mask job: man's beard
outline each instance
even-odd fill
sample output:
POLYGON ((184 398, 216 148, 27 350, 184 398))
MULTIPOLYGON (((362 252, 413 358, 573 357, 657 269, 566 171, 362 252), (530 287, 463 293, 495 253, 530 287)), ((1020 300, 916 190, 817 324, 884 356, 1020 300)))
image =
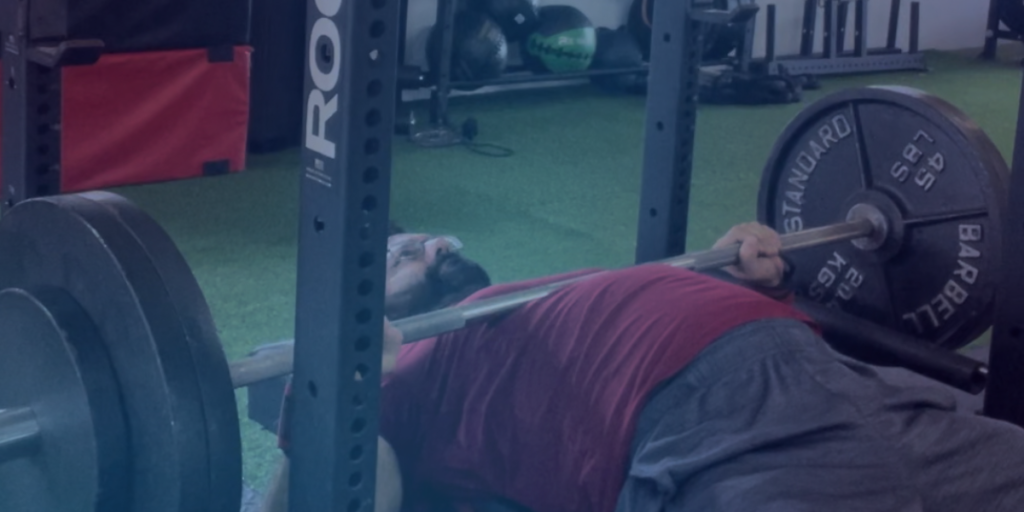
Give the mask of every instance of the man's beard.
POLYGON ((484 269, 477 263, 462 256, 458 253, 443 253, 436 258, 435 263, 426 273, 425 281, 417 298, 409 311, 409 316, 420 314, 452 306, 462 301, 474 293, 491 285, 490 277, 484 269))

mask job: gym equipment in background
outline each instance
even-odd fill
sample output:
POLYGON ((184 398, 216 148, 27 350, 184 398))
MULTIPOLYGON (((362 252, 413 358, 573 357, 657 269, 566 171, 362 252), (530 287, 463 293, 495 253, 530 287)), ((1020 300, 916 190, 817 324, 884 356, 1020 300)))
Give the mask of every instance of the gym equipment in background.
POLYGON ((596 31, 594 25, 584 13, 575 7, 566 5, 545 5, 538 10, 538 21, 532 33, 522 41, 520 54, 527 68, 536 73, 563 73, 584 71, 588 69, 595 53, 597 44, 596 31))
POLYGON ((529 36, 537 26, 538 20, 538 0, 471 0, 470 7, 488 15, 501 27, 506 39, 510 43, 517 43, 529 36))
MULTIPOLYGON (((486 14, 473 10, 467 9, 456 12, 452 34, 452 48, 449 75, 457 81, 471 82, 488 80, 500 77, 507 66, 508 54, 508 43, 500 26, 486 14)), ((439 70, 443 64, 441 57, 443 32, 436 23, 430 33, 427 46, 427 56, 431 75, 435 80, 439 70)), ((463 89, 473 89, 477 87, 467 86, 463 89)))
MULTIPOLYGON (((614 30, 601 26, 597 31, 597 40, 596 49, 591 65, 592 70, 605 70, 642 67, 644 63, 642 52, 632 35, 624 27, 614 30)), ((590 77, 591 82, 609 92, 622 92, 634 94, 643 94, 646 90, 646 73, 633 73, 631 74, 597 75, 590 77)))
POLYGON ((786 74, 790 76, 814 75, 819 76, 910 70, 927 71, 925 55, 919 51, 920 2, 911 1, 908 51, 903 51, 897 44, 900 12, 902 0, 891 0, 886 46, 878 48, 868 48, 868 0, 804 0, 803 26, 799 54, 790 56, 776 56, 775 51, 775 4, 767 4, 766 47, 766 57, 755 62, 753 69, 770 74, 786 74), (854 49, 846 50, 846 36, 851 5, 854 10, 854 49), (817 17, 819 6, 822 10, 822 38, 820 53, 815 51, 817 17))
MULTIPOLYGON (((701 24, 702 35, 701 58, 705 64, 722 60, 737 51, 742 51, 742 39, 747 26, 745 21, 720 24, 701 24)), ((650 60, 651 29, 655 0, 633 0, 627 16, 627 28, 639 46, 645 61, 650 60)), ((754 0, 700 0, 695 2, 694 8, 729 11, 742 5, 756 5, 754 0)))
POLYGON ((989 0, 989 6, 984 47, 981 57, 987 59, 994 59, 997 52, 998 40, 1024 41, 1024 0, 989 0), (1005 31, 1002 27, 1006 27, 1005 31))

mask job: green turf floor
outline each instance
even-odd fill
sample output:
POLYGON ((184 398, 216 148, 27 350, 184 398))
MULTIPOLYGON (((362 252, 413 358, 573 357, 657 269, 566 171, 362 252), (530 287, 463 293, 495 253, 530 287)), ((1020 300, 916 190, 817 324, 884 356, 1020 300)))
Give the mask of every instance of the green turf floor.
MULTIPOLYGON (((392 215, 409 229, 453 233, 465 241, 468 255, 484 263, 498 282, 521 279, 588 266, 624 265, 631 262, 634 245, 643 134, 644 98, 603 94, 586 86, 469 98, 453 101, 453 119, 476 116, 481 128, 480 140, 513 148, 516 156, 502 159, 479 156, 461 148, 421 149, 402 139, 394 143, 392 215)), ((185 253, 208 297, 228 355, 236 359, 258 344, 290 337, 293 329, 298 183, 297 151, 251 157, 247 171, 237 175, 119 189, 162 221, 185 253)), ((689 248, 705 248, 732 224, 755 219, 755 199, 762 165, 782 127, 808 102, 844 87, 872 84, 900 84, 914 86, 941 96, 963 109, 988 132, 1007 159, 1011 153, 1020 83, 1018 68, 1008 59, 1000 63, 981 63, 971 55, 931 54, 931 73, 902 73, 823 80, 823 90, 808 92, 803 104, 779 106, 702 106, 699 113, 689 237, 689 248)), ((261 488, 275 454, 272 436, 244 421, 245 478, 261 488)), ((243 408, 245 393, 238 393, 243 408)))

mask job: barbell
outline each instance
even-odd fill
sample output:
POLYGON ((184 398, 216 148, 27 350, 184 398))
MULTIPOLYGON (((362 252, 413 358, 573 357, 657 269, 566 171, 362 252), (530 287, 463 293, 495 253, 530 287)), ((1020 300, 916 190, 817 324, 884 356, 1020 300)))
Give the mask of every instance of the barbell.
MULTIPOLYGON (((94 510, 238 512, 241 493, 241 445, 234 388, 291 373, 291 344, 228 364, 203 294, 186 262, 165 231, 140 209, 115 193, 89 192, 26 200, 0 219, 0 498, 3 512, 94 510)), ((783 249, 796 263, 792 279, 802 308, 823 325, 827 341, 854 350, 873 347, 912 368, 972 392, 980 392, 985 380, 985 366, 953 352, 990 326, 1000 243, 999 228, 1005 203, 1006 164, 984 134, 953 106, 918 91, 895 88, 862 88, 832 94, 807 108, 791 122, 771 153, 762 182, 759 219, 782 233, 783 249)), ((519 307, 577 281, 569 280, 396 321, 407 342, 438 335, 519 307)), ((738 247, 684 254, 658 263, 704 271, 737 263, 738 247)))

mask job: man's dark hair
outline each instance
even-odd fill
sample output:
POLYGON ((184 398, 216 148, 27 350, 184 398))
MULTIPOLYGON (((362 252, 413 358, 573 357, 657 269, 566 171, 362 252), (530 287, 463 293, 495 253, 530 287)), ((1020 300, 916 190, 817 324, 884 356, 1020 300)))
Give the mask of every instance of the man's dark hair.
POLYGON ((457 253, 446 253, 439 256, 434 265, 428 270, 425 282, 409 306, 408 316, 421 314, 456 305, 478 291, 491 286, 491 280, 487 272, 477 263, 465 258, 457 253))

